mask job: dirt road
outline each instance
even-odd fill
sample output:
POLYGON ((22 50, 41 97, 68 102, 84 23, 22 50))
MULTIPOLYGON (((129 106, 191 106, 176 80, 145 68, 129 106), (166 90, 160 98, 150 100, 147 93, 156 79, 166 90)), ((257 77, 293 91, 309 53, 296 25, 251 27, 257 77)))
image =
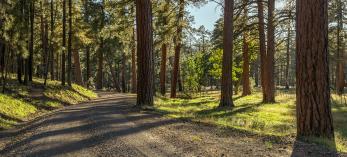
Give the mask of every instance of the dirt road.
POLYGON ((170 156, 245 156, 292 156, 292 144, 288 143, 282 144, 270 143, 265 139, 233 132, 229 130, 219 128, 212 126, 185 121, 167 118, 154 114, 136 111, 133 107, 135 100, 133 96, 117 94, 102 95, 102 97, 87 103, 65 108, 40 118, 19 129, 0 132, 0 156, 79 156, 84 157, 93 156, 147 156, 151 157, 170 156))

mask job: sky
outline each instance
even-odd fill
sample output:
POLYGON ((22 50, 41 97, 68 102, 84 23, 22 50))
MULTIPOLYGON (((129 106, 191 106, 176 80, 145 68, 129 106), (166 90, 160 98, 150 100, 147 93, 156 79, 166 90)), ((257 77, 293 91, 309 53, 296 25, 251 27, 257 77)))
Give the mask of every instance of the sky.
POLYGON ((198 28, 199 27, 203 24, 205 28, 211 31, 213 30, 215 22, 220 18, 221 12, 221 7, 217 7, 219 6, 215 3, 213 2, 208 2, 207 4, 199 8, 193 6, 189 6, 188 9, 188 10, 190 13, 190 15, 194 16, 195 22, 194 27, 198 28))
MULTIPOLYGON (((193 6, 189 6, 188 9, 188 10, 190 13, 190 15, 194 16, 195 22, 194 26, 195 28, 199 28, 202 25, 204 25, 207 30, 211 31, 214 29, 214 25, 217 20, 221 17, 221 7, 217 4, 213 2, 209 2, 203 6, 199 8, 193 6)), ((276 8, 279 9, 282 7, 283 7, 284 3, 282 2, 277 2, 276 4, 276 8)))

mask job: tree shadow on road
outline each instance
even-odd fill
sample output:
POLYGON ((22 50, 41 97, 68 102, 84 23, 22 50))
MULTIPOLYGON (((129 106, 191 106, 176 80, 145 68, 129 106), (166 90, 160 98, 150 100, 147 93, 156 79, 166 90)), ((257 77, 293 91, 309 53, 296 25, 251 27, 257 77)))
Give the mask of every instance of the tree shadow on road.
POLYGON ((176 120, 165 120, 159 121, 117 129, 115 126, 120 126, 140 120, 156 117, 160 115, 150 114, 142 114, 131 116, 123 116, 132 111, 132 109, 128 98, 118 98, 114 99, 108 99, 101 101, 96 101, 91 103, 70 108, 51 115, 44 120, 35 122, 27 127, 16 132, 4 133, 0 133, 0 139, 9 136, 17 136, 23 133, 32 131, 42 127, 47 127, 57 125, 64 125, 56 130, 47 130, 37 133, 11 144, 7 145, 4 149, 0 151, 0 154, 4 154, 14 152, 18 149, 23 147, 27 150, 34 150, 31 152, 25 152, 29 154, 20 154, 18 155, 33 156, 39 156, 43 154, 49 156, 61 155, 63 154, 77 151, 92 147, 110 140, 128 135, 138 133, 153 128, 165 125, 169 125, 178 121, 176 120), (92 136, 78 141, 68 142, 62 141, 62 144, 52 143, 51 146, 43 139, 59 136, 78 134, 82 134, 89 135, 94 135, 92 136), (41 149, 38 147, 34 148, 35 144, 41 140, 43 140, 47 145, 41 149), (68 125, 72 122, 81 122, 82 125, 72 126, 68 125), (91 132, 96 132, 95 134, 91 134, 91 132), (100 103, 102 105, 94 105, 100 103))

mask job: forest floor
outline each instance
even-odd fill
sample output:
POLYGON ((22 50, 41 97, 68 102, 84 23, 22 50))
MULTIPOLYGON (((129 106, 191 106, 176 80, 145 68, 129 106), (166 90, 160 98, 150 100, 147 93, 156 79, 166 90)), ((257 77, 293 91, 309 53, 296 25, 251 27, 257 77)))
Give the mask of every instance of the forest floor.
POLYGON ((31 122, 22 124, 21 127, 0 132, 0 156, 81 156, 85 157, 92 156, 246 156, 316 156, 337 156, 337 154, 314 144, 310 144, 285 138, 278 138, 274 136, 265 136, 244 132, 229 128, 222 128, 203 122, 195 122, 188 119, 184 119, 170 118, 156 113, 152 111, 141 111, 134 108, 135 100, 135 96, 122 94, 101 93, 100 97, 89 102, 77 105, 65 107, 64 109, 53 112, 31 122))
MULTIPOLYGON (((252 95, 247 96, 235 95, 233 100, 235 107, 231 108, 218 108, 220 93, 217 91, 213 91, 198 93, 187 95, 182 94, 176 99, 171 99, 164 97, 157 97, 155 105, 156 111, 169 117, 184 119, 188 119, 192 121, 210 124, 213 125, 224 128, 229 128, 243 132, 272 138, 287 141, 295 141, 296 135, 296 123, 295 90, 277 90, 276 103, 268 104, 262 103, 262 95, 260 91, 255 89, 252 95)), ((347 153, 347 96, 338 96, 332 93, 332 108, 335 132, 335 141, 318 138, 312 138, 300 139, 302 140, 324 146, 332 150, 347 153)), ((271 146, 274 141, 267 141, 266 144, 271 146)))

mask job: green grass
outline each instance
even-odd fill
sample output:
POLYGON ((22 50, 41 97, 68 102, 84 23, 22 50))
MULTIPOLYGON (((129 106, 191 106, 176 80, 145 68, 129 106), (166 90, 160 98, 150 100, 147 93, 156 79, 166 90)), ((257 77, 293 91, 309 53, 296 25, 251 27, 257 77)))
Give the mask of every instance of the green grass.
MULTIPOLYGON (((189 99, 182 98, 174 99, 170 99, 163 97, 157 97, 155 103, 156 110, 161 113, 165 114, 170 117, 179 118, 187 118, 196 121, 209 123, 224 127, 233 128, 261 135, 269 136, 288 137, 295 137, 296 130, 295 105, 295 94, 292 92, 281 92, 277 94, 276 99, 277 103, 271 104, 266 104, 262 103, 262 95, 259 91, 247 97, 235 96, 234 99, 235 107, 232 109, 225 108, 223 109, 217 108, 219 101, 219 92, 209 92, 211 93, 200 95, 196 95, 189 99)), ((335 95, 333 95, 333 112, 336 140, 336 146, 337 150, 343 152, 347 152, 347 105, 341 104, 339 98, 335 95)), ((323 139, 314 139, 310 140, 319 143, 324 143, 329 147, 335 147, 331 142, 323 139)))
POLYGON ((19 85, 16 80, 12 79, 8 81, 6 94, 0 94, 0 129, 8 129, 13 127, 20 122, 27 120, 31 118, 35 115, 66 106, 75 104, 89 100, 97 97, 97 95, 92 91, 80 86, 73 84, 73 87, 64 87, 60 85, 60 82, 56 81, 48 81, 46 87, 42 89, 43 80, 41 79, 34 78, 32 85, 32 88, 39 89, 38 93, 42 93, 35 97, 33 95, 34 92, 30 90, 30 87, 19 85))

